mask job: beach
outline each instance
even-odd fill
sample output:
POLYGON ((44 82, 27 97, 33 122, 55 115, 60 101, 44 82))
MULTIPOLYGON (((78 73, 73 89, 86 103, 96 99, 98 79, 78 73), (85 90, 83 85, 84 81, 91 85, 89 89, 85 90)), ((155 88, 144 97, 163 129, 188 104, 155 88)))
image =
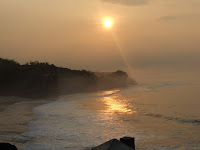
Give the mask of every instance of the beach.
POLYGON ((17 140, 19 139, 15 138, 24 132, 28 129, 28 122, 36 117, 36 116, 33 112, 33 108, 39 105, 41 105, 49 102, 53 100, 54 99, 48 99, 44 100, 38 99, 33 99, 17 97, 0 97, 0 119, 1 117, 0 126, 0 142, 7 142, 15 145, 19 148, 27 141, 25 140, 17 140))
POLYGON ((61 96, 54 99, 30 99, 11 97, 1 97, 1 107, 5 109, 0 112, 1 121, 0 124, 0 138, 2 142, 8 142, 15 145, 22 150, 58 150, 62 149, 71 150, 87 150, 104 142, 114 138, 118 139, 124 136, 128 136, 135 137, 136 149, 141 150, 156 149, 160 150, 165 149, 175 150, 186 149, 198 150, 200 146, 199 141, 200 132, 199 91, 200 87, 199 84, 186 84, 175 82, 159 82, 155 84, 151 84, 132 86, 125 88, 119 88, 111 90, 88 93, 81 93, 61 96))

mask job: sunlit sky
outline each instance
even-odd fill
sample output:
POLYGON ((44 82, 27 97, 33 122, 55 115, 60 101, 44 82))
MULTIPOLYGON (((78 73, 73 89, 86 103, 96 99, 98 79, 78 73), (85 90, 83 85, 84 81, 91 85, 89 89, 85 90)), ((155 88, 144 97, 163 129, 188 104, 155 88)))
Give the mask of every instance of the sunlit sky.
POLYGON ((85 69, 97 71, 106 71, 126 68, 128 63, 133 69, 138 70, 156 68, 170 68, 179 69, 192 68, 197 69, 200 64, 200 0, 55 0, 0 0, 0 57, 14 59, 22 63, 33 60, 46 61, 53 63, 59 66, 68 67, 74 69, 85 69), (101 22, 109 17, 112 21, 112 26, 108 30, 101 22))

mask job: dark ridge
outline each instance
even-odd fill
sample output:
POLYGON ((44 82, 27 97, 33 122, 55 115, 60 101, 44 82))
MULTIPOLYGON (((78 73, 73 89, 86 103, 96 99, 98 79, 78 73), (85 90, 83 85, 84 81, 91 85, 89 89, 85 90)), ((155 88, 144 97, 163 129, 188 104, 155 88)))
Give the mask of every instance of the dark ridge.
POLYGON ((89 71, 83 70, 73 70, 66 68, 58 67, 52 64, 46 62, 42 62, 34 61, 36 62, 31 62, 21 65, 17 62, 13 60, 5 59, 0 58, 0 96, 15 96, 35 98, 46 97, 53 97, 65 94, 70 94, 80 92, 90 92, 99 90, 103 90, 128 86, 130 84, 136 84, 136 82, 128 77, 127 73, 119 70, 115 72, 107 73, 97 73, 89 71))

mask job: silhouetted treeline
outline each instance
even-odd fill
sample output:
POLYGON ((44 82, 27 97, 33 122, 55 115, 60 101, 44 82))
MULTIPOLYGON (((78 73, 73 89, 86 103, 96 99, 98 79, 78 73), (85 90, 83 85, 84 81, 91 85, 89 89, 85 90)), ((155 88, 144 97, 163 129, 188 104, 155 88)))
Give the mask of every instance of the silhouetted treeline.
POLYGON ((31 62, 21 65, 17 62, 13 60, 4 59, 0 58, 0 95, 9 96, 37 97, 57 96, 57 95, 73 93, 78 92, 85 92, 92 91, 101 90, 120 87, 128 85, 128 75, 122 71, 118 71, 110 73, 96 73, 84 70, 73 70, 66 68, 57 67, 53 64, 37 62, 31 62))

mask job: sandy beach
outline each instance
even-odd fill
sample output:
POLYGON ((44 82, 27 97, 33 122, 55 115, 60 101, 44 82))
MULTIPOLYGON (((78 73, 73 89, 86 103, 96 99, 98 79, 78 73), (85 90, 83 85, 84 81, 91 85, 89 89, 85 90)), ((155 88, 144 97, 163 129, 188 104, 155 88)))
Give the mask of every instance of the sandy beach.
POLYGON ((0 97, 0 119, 1 117, 0 126, 0 142, 7 142, 16 145, 19 150, 26 141, 24 140, 20 140, 20 138, 17 138, 18 136, 27 130, 28 126, 28 122, 36 117, 33 112, 33 108, 39 105, 41 105, 49 102, 53 100, 54 99, 31 99, 27 98, 11 97, 0 97))

